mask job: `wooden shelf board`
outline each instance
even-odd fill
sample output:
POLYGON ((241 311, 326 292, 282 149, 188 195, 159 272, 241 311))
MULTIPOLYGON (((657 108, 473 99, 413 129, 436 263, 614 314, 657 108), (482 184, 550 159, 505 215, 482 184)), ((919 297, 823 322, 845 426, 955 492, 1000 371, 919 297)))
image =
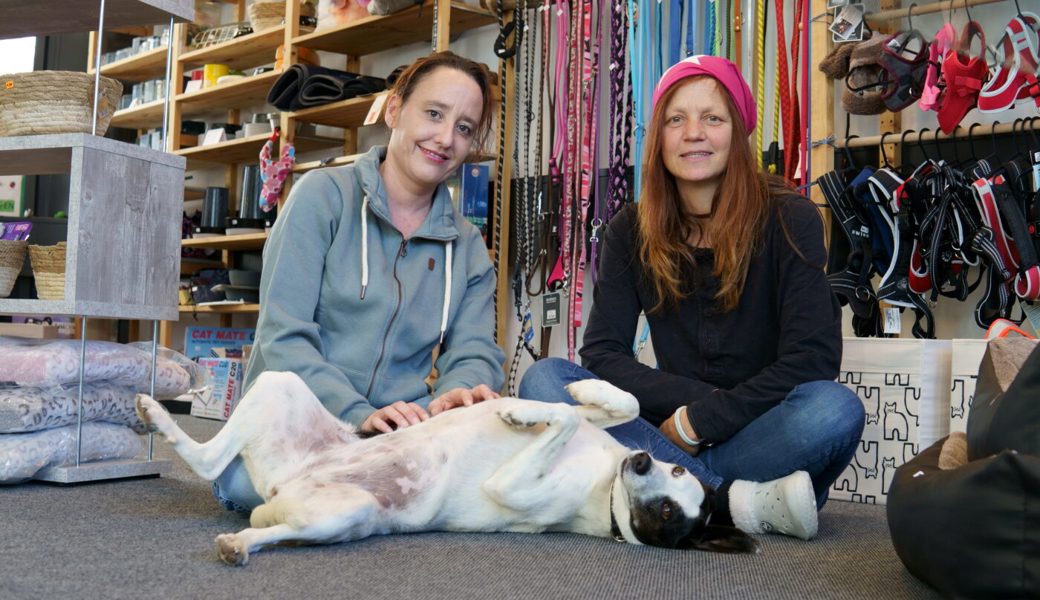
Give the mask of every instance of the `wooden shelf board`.
MULTIPOLYGON (((29 8, 26 2, 0 1, 0 39, 47 35, 57 33, 83 32, 97 30, 101 3, 97 0, 63 0, 59 2, 33 2, 29 8)), ((193 0, 106 0, 104 26, 106 30, 135 25, 167 24, 172 17, 179 21, 192 21, 195 16, 193 0)))
POLYGON ((329 160, 310 161, 303 163, 297 163, 294 167, 293 172, 297 174, 320 168, 342 166, 352 164, 363 155, 363 153, 336 157, 329 160))
POLYGON ((259 99, 266 99, 267 91, 280 75, 280 72, 273 71, 251 76, 242 80, 215 86, 177 95, 176 100, 181 104, 183 117, 187 117, 205 113, 209 111, 224 111, 255 103, 259 99))
POLYGON ((120 110, 115 112, 110 123, 110 127, 119 127, 133 129, 148 129, 161 127, 163 114, 163 100, 157 100, 131 108, 120 110))
MULTIPOLYGON (((434 10, 433 0, 426 0, 422 6, 412 7, 390 15, 367 17, 338 28, 311 33, 295 38, 293 43, 303 47, 358 56, 374 53, 404 45, 431 39, 434 10)), ((453 35, 472 29, 496 23, 497 19, 492 13, 467 5, 452 3, 450 30, 453 35)))
MULTIPOLYGON (((121 80, 142 81, 164 78, 167 54, 167 47, 160 47, 131 56, 127 58, 109 63, 101 66, 101 75, 121 80)), ((93 65, 89 66, 88 73, 93 74, 93 65)))
MULTIPOLYGON (((352 164, 365 153, 334 157, 331 159, 312 161, 301 163, 296 163, 292 172, 298 174, 312 170, 321 168, 343 166, 352 164)), ((477 154, 467 158, 466 162, 484 162, 496 160, 496 156, 485 154, 477 154)))
POLYGON ((128 304, 66 300, 10 299, 0 299, 0 314, 57 315, 94 317, 112 319, 173 320, 177 320, 177 312, 173 306, 150 306, 142 304, 128 304))
POLYGON ((378 94, 371 94, 364 96, 358 97, 300 110, 291 113, 293 118, 299 121, 346 128, 353 128, 361 126, 378 94))
POLYGON ((185 66, 185 70, 209 63, 225 64, 232 69, 240 70, 275 62, 276 48, 282 44, 284 37, 284 24, 207 47, 183 53, 178 60, 185 66))
POLYGON ((68 173, 73 150, 77 148, 86 148, 116 155, 130 157, 180 168, 184 166, 184 159, 167 153, 85 133, 64 133, 21 136, 0 137, 0 175, 27 175, 68 173))
MULTIPOLYGON (((177 150, 173 153, 187 158, 188 170, 215 164, 224 164, 253 163, 259 161, 258 156, 261 149, 270 136, 269 132, 243 138, 230 140, 226 142, 177 150)), ((298 153, 311 151, 341 146, 344 141, 340 138, 333 138, 321 136, 298 136, 293 140, 298 153)))
POLYGON ((268 237, 267 232, 263 233, 255 233, 213 237, 185 239, 182 240, 182 247, 201 248, 210 248, 235 251, 248 250, 255 250, 262 249, 268 237))
POLYGON ((179 306, 180 313, 208 313, 225 314, 248 313, 258 313, 261 305, 254 303, 246 303, 244 304, 234 304, 209 306, 183 305, 179 306))

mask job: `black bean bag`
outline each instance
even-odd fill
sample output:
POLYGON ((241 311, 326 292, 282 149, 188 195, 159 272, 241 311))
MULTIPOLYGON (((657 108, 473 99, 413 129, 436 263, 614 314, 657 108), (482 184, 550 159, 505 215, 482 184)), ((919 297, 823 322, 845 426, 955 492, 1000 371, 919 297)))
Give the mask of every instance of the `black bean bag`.
POLYGON ((891 536, 897 555, 912 574, 947 596, 973 598, 1040 598, 1040 455, 1037 451, 1040 433, 1040 347, 1032 351, 1005 393, 985 387, 985 359, 969 420, 967 457, 959 467, 943 471, 937 465, 946 437, 897 469, 888 495, 887 516, 891 536))

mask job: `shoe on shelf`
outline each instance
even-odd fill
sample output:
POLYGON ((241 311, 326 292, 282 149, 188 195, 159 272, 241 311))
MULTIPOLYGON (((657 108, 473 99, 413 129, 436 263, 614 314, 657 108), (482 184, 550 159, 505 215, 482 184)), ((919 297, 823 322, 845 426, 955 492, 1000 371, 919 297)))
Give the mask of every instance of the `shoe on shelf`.
POLYGON ((729 502, 731 515, 735 526, 748 533, 774 533, 787 535, 810 541, 817 534, 818 524, 815 495, 811 479, 806 471, 796 471, 790 475, 771 481, 759 483, 741 480, 734 481, 729 490, 729 502))

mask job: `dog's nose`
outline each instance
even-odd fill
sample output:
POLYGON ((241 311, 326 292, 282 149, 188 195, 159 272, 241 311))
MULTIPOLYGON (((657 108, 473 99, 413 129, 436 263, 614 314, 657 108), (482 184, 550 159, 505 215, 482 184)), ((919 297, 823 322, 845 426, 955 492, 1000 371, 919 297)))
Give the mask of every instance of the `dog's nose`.
POLYGON ((639 452, 632 456, 631 461, 634 470, 637 475, 645 475, 650 469, 652 462, 649 454, 645 452, 639 452))

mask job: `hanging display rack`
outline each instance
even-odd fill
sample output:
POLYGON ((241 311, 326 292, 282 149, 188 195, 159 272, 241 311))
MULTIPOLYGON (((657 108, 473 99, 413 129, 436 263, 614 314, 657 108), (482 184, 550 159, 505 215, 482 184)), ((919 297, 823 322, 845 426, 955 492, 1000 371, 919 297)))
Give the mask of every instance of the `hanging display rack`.
POLYGON ((909 14, 916 16, 940 12, 949 11, 1006 1, 1007 0, 947 0, 927 4, 919 5, 914 4, 908 7, 885 10, 864 14, 865 18, 869 24, 882 23, 906 18, 909 14))
MULTIPOLYGON (((851 137, 847 140, 838 140, 833 145, 838 148, 848 148, 879 146, 882 142, 886 145, 916 143, 919 139, 924 142, 947 141, 957 139, 965 139, 987 135, 994 135, 1012 133, 1024 130, 1020 120, 1011 123, 973 124, 969 129, 961 126, 952 134, 948 135, 940 131, 932 131, 928 129, 901 133, 891 133, 861 137, 851 137), (971 128, 982 127, 980 131, 974 134, 969 133, 971 128), (923 132, 925 138, 921 139, 923 132)), ((1035 129, 1030 122, 1029 129, 1035 129)))

